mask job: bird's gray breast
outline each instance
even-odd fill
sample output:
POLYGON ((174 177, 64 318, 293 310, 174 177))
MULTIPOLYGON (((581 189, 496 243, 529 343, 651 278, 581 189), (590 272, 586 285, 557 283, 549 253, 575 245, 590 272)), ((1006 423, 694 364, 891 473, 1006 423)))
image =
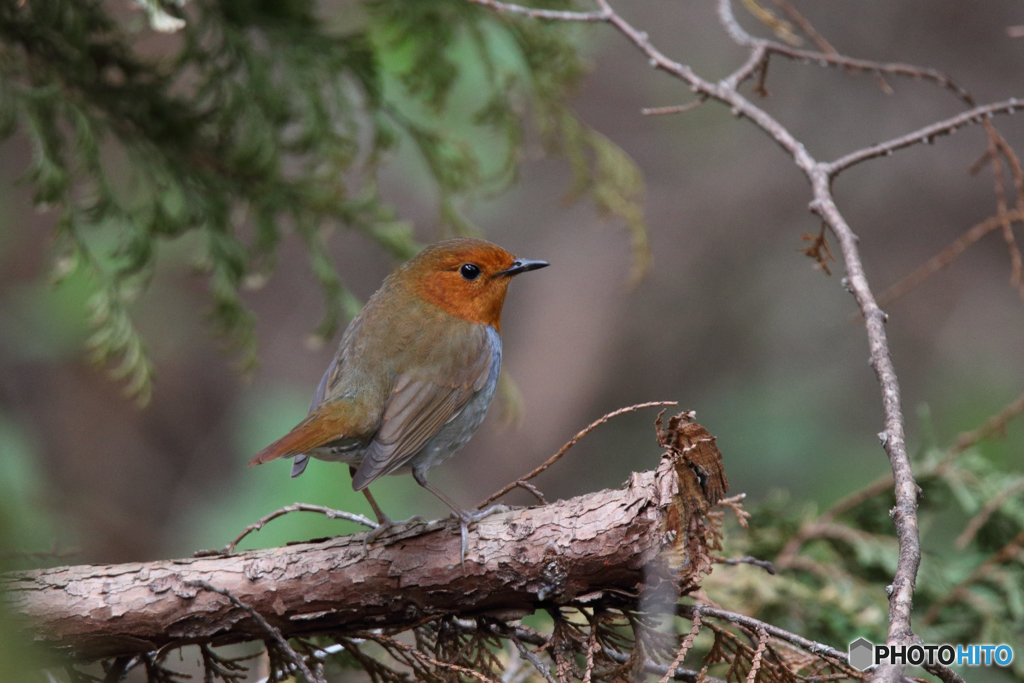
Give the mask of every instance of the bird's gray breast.
MULTIPOLYGON (((414 469, 425 475, 426 471, 453 455, 464 446, 478 429, 484 418, 495 393, 501 366, 502 344, 500 335, 492 326, 486 326, 486 332, 491 358, 491 362, 486 382, 467 402, 461 411, 440 428, 436 434, 403 466, 391 473, 400 474, 414 469)), ((362 461, 365 444, 358 442, 348 443, 334 443, 311 450, 306 454, 297 456, 293 463, 291 477, 302 474, 311 456, 321 460, 342 462, 357 466, 362 461)), ((332 371, 333 365, 325 374, 313 398, 310 408, 311 412, 322 402, 328 377, 332 371)))
POLYGON ((465 445, 480 426, 492 401, 497 385, 501 367, 502 345, 500 334, 491 326, 486 326, 487 340, 491 354, 491 364, 485 384, 467 402, 461 411, 438 431, 408 463, 407 467, 426 475, 426 471, 453 455, 465 445))

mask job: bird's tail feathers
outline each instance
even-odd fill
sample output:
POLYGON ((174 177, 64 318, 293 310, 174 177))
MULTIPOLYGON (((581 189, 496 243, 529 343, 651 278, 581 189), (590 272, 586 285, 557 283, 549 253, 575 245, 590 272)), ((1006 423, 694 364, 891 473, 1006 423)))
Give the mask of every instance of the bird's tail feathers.
POLYGON ((250 467, 282 457, 294 457, 338 439, 345 434, 347 425, 343 417, 333 416, 326 412, 318 410, 314 412, 287 434, 258 453, 249 463, 250 467))
POLYGON ((303 473, 309 462, 310 456, 301 453, 300 455, 296 456, 293 462, 290 475, 291 478, 295 478, 299 476, 303 473))

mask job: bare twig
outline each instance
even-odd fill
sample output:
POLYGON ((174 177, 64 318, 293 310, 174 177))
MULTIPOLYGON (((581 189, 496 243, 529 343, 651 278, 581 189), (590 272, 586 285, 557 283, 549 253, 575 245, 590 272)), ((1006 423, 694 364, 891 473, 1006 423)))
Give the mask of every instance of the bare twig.
POLYGON ((893 475, 886 475, 877 479, 863 488, 848 495, 836 503, 811 523, 803 526, 787 543, 775 560, 775 565, 780 568, 788 568, 793 566, 802 545, 808 540, 819 537, 819 529, 831 524, 836 517, 893 488, 893 475))
POLYGON ((33 560, 56 559, 67 559, 81 555, 81 551, 77 549, 72 549, 60 550, 55 543, 51 550, 43 551, 31 551, 13 550, 0 552, 0 561, 15 560, 33 560))
POLYGON ((242 602, 229 591, 216 587, 205 581, 199 580, 185 582, 189 586, 199 588, 222 595, 228 599, 234 606, 247 612, 267 633, 289 657, 294 665, 306 678, 311 683, 325 683, 322 678, 314 675, 307 665, 304 658, 299 655, 291 646, 278 629, 271 625, 266 619, 250 606, 242 602))
POLYGON ((542 464, 518 480, 507 485, 477 505, 477 509, 483 508, 524 483, 536 477, 560 459, 573 446, 581 439, 599 426, 619 415, 650 407, 678 405, 673 401, 657 401, 643 403, 621 408, 605 415, 601 418, 595 421, 579 432, 557 452, 542 464))
POLYGON ((990 518, 993 513, 1009 498, 1024 490, 1024 479, 1020 479, 1008 486, 995 496, 970 520, 956 540, 955 545, 959 550, 966 547, 990 518))
POLYGON ((695 109, 706 102, 706 96, 685 104, 661 107, 647 108, 642 109, 641 112, 644 116, 651 115, 658 115, 682 113, 695 109))
MULTIPOLYGON (((1004 224, 1004 217, 996 215, 978 223, 972 227, 946 248, 912 273, 897 282, 879 296, 879 305, 888 305, 919 285, 929 277, 947 266, 972 244, 1004 224)), ((1005 217, 1012 222, 1024 222, 1024 210, 1009 210, 1005 217)))
POLYGON ((923 669, 936 676, 945 683, 965 683, 964 679, 954 671, 946 666, 939 664, 922 664, 923 669))
POLYGON ((756 0, 741 0, 743 5, 762 23, 770 29, 775 35, 791 45, 797 46, 802 44, 802 40, 793 32, 792 27, 789 23, 776 17, 771 11, 766 8, 761 6, 756 0))
POLYGON ((809 21, 786 0, 773 0, 774 4, 781 9, 788 19, 794 23, 812 42, 819 51, 836 56, 839 54, 829 42, 824 37, 820 35, 809 21))
POLYGON ((741 564, 749 564, 763 568, 769 575, 776 575, 776 569, 770 561, 760 559, 750 556, 746 556, 739 558, 728 558, 715 556, 712 558, 716 563, 734 566, 741 564))
MULTIPOLYGON (((888 642, 905 643, 912 635, 910 620, 913 592, 920 560, 920 538, 917 525, 917 488, 906 449, 903 414, 900 405, 900 388, 889 350, 885 328, 886 317, 875 301, 864 272, 856 237, 835 205, 831 190, 834 171, 830 165, 815 161, 803 146, 777 121, 734 92, 723 94, 732 106, 764 130, 792 156, 796 164, 810 180, 814 196, 809 208, 826 222, 839 242, 847 272, 844 283, 854 295, 864 317, 869 341, 871 363, 881 384, 886 428, 879 434, 883 447, 888 454, 894 477, 896 500, 893 516, 899 542, 899 557, 890 595, 888 642)), ((719 0, 719 13, 722 23, 737 42, 749 45, 750 40, 735 21, 729 0, 719 0)), ((895 681, 902 676, 902 668, 880 668, 875 677, 895 681)))
POLYGON ((724 27, 735 42, 752 50, 763 48, 768 55, 775 54, 797 61, 808 63, 816 63, 824 67, 837 67, 852 71, 889 75, 931 81, 952 92, 969 106, 973 106, 974 102, 970 95, 956 84, 948 75, 934 69, 923 68, 903 63, 890 63, 846 57, 832 50, 813 51, 798 49, 773 41, 751 36, 736 22, 731 6, 725 7, 719 0, 719 15, 724 27))
POLYGON ((196 556, 203 556, 215 554, 230 554, 234 552, 240 541, 253 532, 261 530, 265 524, 286 514, 302 511, 324 514, 328 519, 342 519, 366 526, 372 529, 376 528, 376 524, 364 516, 323 506, 301 503, 296 503, 284 507, 269 514, 247 527, 219 553, 212 553, 208 551, 200 551, 196 556))
MULTIPOLYGON (((773 0, 774 4, 779 7, 782 11, 811 41, 819 51, 834 57, 841 57, 837 50, 828 42, 798 10, 786 0, 773 0)), ((892 94, 893 90, 879 72, 876 77, 882 91, 886 94, 892 94)))
POLYGON ((977 106, 956 116, 934 123, 902 136, 851 153, 823 166, 828 176, 833 177, 842 171, 856 164, 869 159, 890 155, 898 150, 919 144, 930 144, 936 137, 950 134, 963 127, 982 123, 995 114, 1011 114, 1024 108, 1024 100, 1011 98, 1006 101, 977 106))
POLYGON ((604 12, 586 12, 564 11, 531 8, 516 4, 501 2, 497 0, 468 0, 474 4, 482 5, 499 11, 522 15, 536 19, 560 21, 593 22, 607 21, 607 17, 604 12))
POLYGON ((975 568, 965 579, 955 586, 941 599, 933 603, 922 619, 925 625, 933 623, 940 614, 942 607, 965 598, 971 585, 989 576, 997 565, 1004 563, 1018 555, 1024 548, 1024 529, 1015 535, 1010 541, 975 568))
POLYGON ((515 487, 521 488, 531 493, 542 504, 546 505, 548 502, 542 492, 535 486, 525 481, 519 481, 515 482, 515 487))
MULTIPOLYGON (((1005 243, 1006 243, 1011 261, 1011 274, 1010 283, 1017 288, 1020 298, 1024 303, 1024 260, 1015 239, 1012 228, 1012 221, 1008 215, 1008 205, 1006 196, 1002 157, 1003 153, 1008 151, 1007 157, 1016 174, 1019 174, 1019 164, 1014 157, 1009 146, 1002 137, 995 134, 990 123, 986 121, 986 129, 990 131, 989 138, 988 156, 992 167, 997 203, 997 214, 999 218, 1005 243)), ((1018 184, 1017 208, 1021 208, 1022 194, 1019 175, 1016 179, 1018 184)))
POLYGON ((763 629, 767 635, 796 646, 812 654, 829 659, 844 667, 848 666, 848 654, 826 645, 806 638, 748 616, 704 605, 687 605, 679 604, 676 612, 681 616, 692 618, 695 610, 699 610, 703 618, 710 617, 724 620, 758 633, 763 629))
POLYGON ((961 453, 984 439, 997 434, 1004 434, 1006 426, 1010 419, 1024 412, 1024 392, 1019 397, 1009 404, 999 413, 991 417, 977 429, 960 434, 957 438, 955 444, 951 451, 954 455, 961 453))
POLYGON ((731 88, 736 88, 755 73, 759 74, 758 84, 755 88, 755 92, 763 97, 768 94, 763 84, 767 77, 768 55, 766 46, 760 45, 752 50, 746 62, 723 81, 731 88))

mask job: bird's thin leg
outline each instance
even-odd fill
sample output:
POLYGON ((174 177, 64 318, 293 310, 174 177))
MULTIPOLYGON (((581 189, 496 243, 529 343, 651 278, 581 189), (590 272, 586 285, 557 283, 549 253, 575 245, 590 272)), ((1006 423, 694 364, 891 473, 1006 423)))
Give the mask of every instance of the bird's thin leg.
POLYGON ((370 492, 368 488, 367 488, 362 491, 373 511, 377 519, 378 525, 383 524, 393 524, 390 519, 381 509, 370 492))
POLYGON ((465 510, 452 501, 448 496, 432 485, 426 479, 425 474, 414 469, 412 473, 417 483, 440 499, 451 509, 453 514, 460 521, 461 549, 461 561, 464 567, 465 556, 468 549, 467 529, 469 524, 477 522, 486 517, 501 512, 509 511, 506 505, 495 505, 483 510, 473 511, 465 510))
MULTIPOLYGON (((415 515, 405 520, 398 522, 394 521, 384 513, 370 492, 368 488, 364 488, 362 492, 365 496, 373 511, 377 519, 378 525, 364 537, 364 551, 366 551, 368 544, 377 539, 381 534, 390 529, 403 526, 417 522, 421 523, 425 522, 424 518, 418 515, 415 515)), ((350 472, 353 476, 356 471, 355 467, 350 467, 350 472)))

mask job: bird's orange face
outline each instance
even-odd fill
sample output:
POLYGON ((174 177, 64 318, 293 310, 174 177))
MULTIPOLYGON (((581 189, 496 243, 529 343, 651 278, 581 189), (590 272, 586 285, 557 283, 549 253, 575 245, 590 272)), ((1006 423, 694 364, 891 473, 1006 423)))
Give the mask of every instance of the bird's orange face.
POLYGON ((545 262, 519 259, 500 247, 485 241, 471 238, 457 238, 432 245, 407 264, 409 278, 417 295, 456 316, 474 323, 491 325, 500 332, 500 317, 509 282, 514 275, 549 265, 545 262))

